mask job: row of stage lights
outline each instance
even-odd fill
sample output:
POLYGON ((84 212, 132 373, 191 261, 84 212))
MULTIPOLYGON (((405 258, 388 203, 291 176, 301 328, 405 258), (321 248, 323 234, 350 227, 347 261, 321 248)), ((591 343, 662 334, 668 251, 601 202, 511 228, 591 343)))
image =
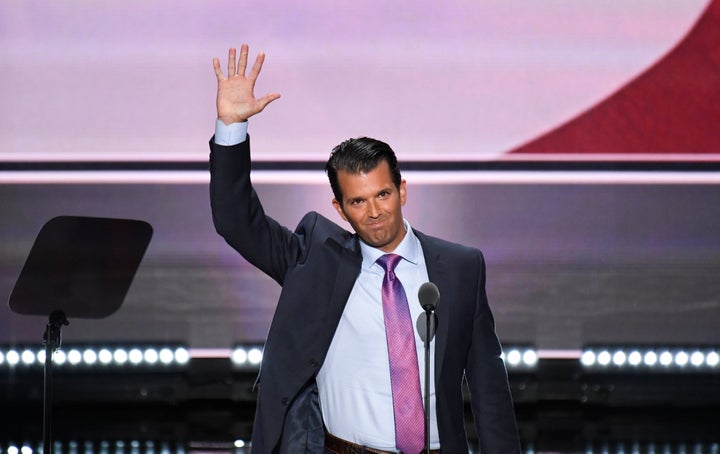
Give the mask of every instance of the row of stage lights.
POLYGON ((629 349, 619 348, 596 347, 584 349, 580 359, 581 363, 585 368, 593 370, 616 370, 620 369, 627 370, 663 371, 707 371, 718 370, 720 363, 720 351, 716 349, 652 348, 633 348, 629 349))
MULTIPOLYGON (((53 354, 53 365, 62 366, 85 366, 89 367, 98 366, 108 367, 139 366, 182 366, 190 361, 190 353, 185 347, 114 347, 110 348, 72 347, 66 350, 62 348, 53 354)), ((12 349, 0 350, 0 366, 15 367, 22 366, 27 367, 43 365, 46 359, 46 353, 44 349, 40 350, 29 348, 12 349)))
MULTIPOLYGON (((536 351, 531 348, 519 347, 521 348, 511 348, 507 350, 507 354, 503 351, 502 358, 510 369, 531 369, 535 367, 538 361, 538 356, 536 351)), ((263 356, 262 347, 254 345, 255 346, 238 346, 233 349, 231 356, 231 360, 236 367, 242 369, 257 369, 262 361, 263 356)))
MULTIPOLYGON (((649 348, 589 347, 578 353, 580 364, 585 370, 593 372, 604 371, 629 371, 712 372, 720 371, 720 348, 649 348)), ((117 368, 142 366, 147 367, 182 367, 188 364, 192 356, 188 348, 177 346, 159 346, 103 347, 99 348, 72 346, 58 350, 53 355, 53 364, 62 367, 112 367, 117 368)), ((0 369, 7 368, 42 366, 45 362, 45 350, 28 347, 0 348, 0 369)), ((526 346, 507 347, 501 355, 509 371, 531 371, 537 367, 539 360, 543 358, 536 349, 526 346)), ((263 359, 262 345, 237 345, 229 354, 231 362, 236 369, 251 371, 258 369, 263 359)))
MULTIPOLYGON (((215 451, 223 453, 232 452, 236 454, 243 454, 250 451, 251 442, 241 439, 237 439, 231 443, 224 442, 220 443, 202 443, 190 442, 186 444, 178 442, 173 443, 163 442, 133 440, 129 441, 122 440, 93 442, 88 441, 80 442, 72 440, 65 442, 57 440, 53 442, 52 450, 54 454, 185 454, 189 452, 211 452, 215 451)), ((9 443, 5 446, 0 441, 0 454, 43 454, 43 444, 39 442, 25 442, 21 444, 9 443)))
MULTIPOLYGON (((103 441, 96 443, 89 442, 81 443, 74 441, 63 443, 57 440, 53 444, 53 453, 58 454, 185 454, 189 452, 206 451, 200 446, 193 446, 192 441, 187 447, 181 443, 158 443, 151 441, 142 442, 135 440, 128 442, 121 440, 117 441, 103 441)), ((720 443, 716 442, 608 442, 590 442, 582 452, 586 454, 720 454, 720 443)), ((5 446, 0 442, 0 454, 42 454, 42 444, 26 443, 18 445, 11 443, 5 446)), ((239 439, 231 443, 222 443, 221 449, 214 445, 212 451, 239 454, 249 452, 251 444, 247 441, 239 439)), ((527 443, 522 454, 536 454, 535 448, 532 443, 527 443)), ((469 452, 474 454, 480 451, 470 447, 469 452)))

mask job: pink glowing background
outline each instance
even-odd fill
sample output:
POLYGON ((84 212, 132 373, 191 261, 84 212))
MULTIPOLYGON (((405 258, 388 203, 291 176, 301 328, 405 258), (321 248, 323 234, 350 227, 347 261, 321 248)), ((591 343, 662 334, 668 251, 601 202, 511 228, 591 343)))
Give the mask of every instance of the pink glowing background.
POLYGON ((492 159, 537 137, 595 105, 663 57, 684 37, 710 2, 706 0, 553 0, 538 2, 507 0, 442 2, 422 0, 344 2, 328 1, 191 1, 187 0, 82 2, 68 1, 9 1, 0 3, 0 98, 4 115, 0 125, 0 161, 65 160, 206 160, 206 143, 213 130, 215 82, 210 60, 215 56, 225 59, 227 48, 249 42, 252 54, 263 49, 268 57, 257 91, 279 91, 284 96, 251 124, 257 159, 324 160, 332 146, 349 136, 368 135, 386 139, 406 159, 492 159))
MULTIPOLYGON (((225 59, 228 47, 250 42, 252 54, 264 49, 268 57, 257 92, 278 91, 284 96, 251 122, 254 160, 310 161, 314 172, 290 172, 282 161, 252 175, 267 212, 291 229, 307 210, 315 209, 338 221, 322 167, 330 149, 349 136, 370 135, 389 141, 402 161, 502 160, 570 159, 566 174, 521 162, 528 172, 435 170, 406 172, 410 197, 404 211, 414 228, 482 249, 488 262, 488 289, 500 338, 550 349, 577 349, 588 342, 705 343, 717 338, 720 252, 717 234, 720 229, 720 133, 720 0, 652 0, 312 1, 51 1, 0 1, 0 240, 0 297, 9 295, 40 227, 50 218, 63 214, 147 220, 156 232, 123 307, 112 317, 99 321, 73 320, 66 340, 178 340, 199 348, 223 348, 235 341, 263 340, 280 291, 276 284, 242 259, 214 232, 208 199, 207 142, 214 129, 215 78, 210 60, 215 56, 225 59), (672 161, 665 171, 657 162, 644 163, 644 172, 601 170, 591 174, 572 170, 574 159, 599 159, 637 159, 622 153, 645 153, 644 159, 672 161), (191 161, 186 163, 47 163, 53 161, 191 161)), ((0 344, 35 341, 47 320, 19 315, 0 304, 0 344)))

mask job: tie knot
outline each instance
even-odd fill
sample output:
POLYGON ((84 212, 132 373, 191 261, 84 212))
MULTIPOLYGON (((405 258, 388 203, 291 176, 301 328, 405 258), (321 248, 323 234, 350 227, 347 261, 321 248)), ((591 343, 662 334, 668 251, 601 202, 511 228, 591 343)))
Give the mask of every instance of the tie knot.
POLYGON ((377 259, 376 262, 384 269, 386 273, 393 273, 395 268, 402 258, 400 255, 394 254, 385 254, 377 259))

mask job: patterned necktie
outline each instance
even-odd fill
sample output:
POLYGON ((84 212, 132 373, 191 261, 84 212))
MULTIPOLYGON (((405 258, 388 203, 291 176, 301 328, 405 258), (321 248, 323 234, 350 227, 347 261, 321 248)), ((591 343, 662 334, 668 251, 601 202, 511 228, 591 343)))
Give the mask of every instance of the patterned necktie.
POLYGON ((394 270, 402 257, 395 254, 385 254, 376 261, 385 271, 382 287, 382 302, 389 357, 396 439, 396 447, 405 454, 417 454, 424 449, 424 414, 413 325, 405 292, 401 283, 396 277, 394 270))

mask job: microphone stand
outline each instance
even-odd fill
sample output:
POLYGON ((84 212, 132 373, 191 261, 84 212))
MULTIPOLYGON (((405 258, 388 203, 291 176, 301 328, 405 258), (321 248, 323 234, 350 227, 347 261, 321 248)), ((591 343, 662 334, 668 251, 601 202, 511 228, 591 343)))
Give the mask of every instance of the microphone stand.
POLYGON ((435 332, 431 330, 431 317, 434 317, 433 309, 430 307, 425 310, 426 327, 424 343, 425 357, 425 388, 424 392, 425 414, 425 420, 424 424, 425 434, 425 454, 430 454, 430 382, 430 343, 435 332))
POLYGON ((431 409, 430 400, 430 389, 431 385, 430 368, 430 344, 433 337, 437 322, 434 311, 439 301, 440 297, 439 291, 436 285, 431 282, 426 282, 419 287, 418 294, 418 299, 420 304, 424 311, 418 318, 416 326, 421 337, 424 343, 425 357, 425 381, 424 404, 425 410, 424 433, 425 445, 424 454, 430 454, 430 428, 431 422, 430 413, 431 409), (423 325, 422 318, 426 319, 423 325))

